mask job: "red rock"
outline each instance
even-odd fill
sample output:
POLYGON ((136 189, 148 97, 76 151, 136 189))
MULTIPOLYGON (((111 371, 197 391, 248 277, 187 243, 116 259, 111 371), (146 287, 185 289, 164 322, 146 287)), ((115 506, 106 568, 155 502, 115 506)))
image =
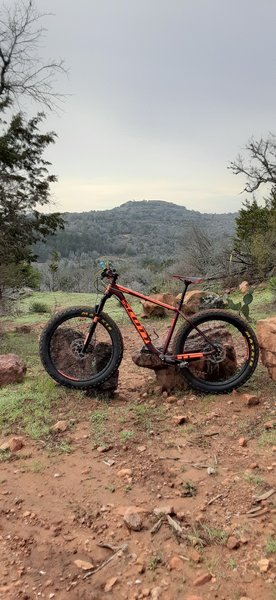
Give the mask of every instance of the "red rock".
POLYGON ((247 441, 244 437, 240 437, 242 438, 239 438, 239 442, 238 442, 241 447, 246 447, 247 445, 247 441))
POLYGON ((227 548, 231 550, 239 548, 240 544, 240 540, 239 540, 234 536, 229 536, 228 540, 227 541, 227 548))
POLYGON ((193 583, 194 586, 199 586, 203 585, 208 582, 212 579, 212 577, 211 573, 205 572, 196 578, 193 583))
POLYGON ((90 562, 78 559, 77 558, 74 562, 75 565, 79 568, 85 571, 88 570, 93 569, 94 565, 90 562))
POLYGON ((172 420, 176 425, 180 425, 185 424, 189 420, 187 416, 185 415, 175 415, 172 420))
POLYGON ((199 552, 195 549, 191 549, 189 552, 189 557, 193 562, 198 563, 201 561, 201 556, 199 552))
POLYGON ((250 394, 248 393, 243 393, 245 394, 241 394, 240 398, 243 403, 247 406, 249 407, 258 405, 260 402, 260 401, 257 395, 250 394))
POLYGON ((183 563, 182 559, 178 556, 176 555, 172 557, 169 562, 169 565, 172 570, 183 570, 183 563))
POLYGON ((269 569, 271 565, 271 560, 269 559, 263 558, 259 560, 257 564, 258 564, 259 570, 262 573, 266 573, 269 569))
POLYGON ((65 432, 67 430, 68 426, 68 425, 67 421, 63 420, 59 420, 51 429, 55 432, 65 432))
POLYGON ((264 429, 270 430, 275 428, 276 426, 276 422, 271 421, 267 421, 269 422, 266 422, 264 426, 266 428, 264 429))
POLYGON ((239 289, 242 294, 246 294, 248 291, 250 286, 249 285, 248 281, 242 281, 239 285, 239 289))
POLYGON ((0 387, 10 384, 17 383, 21 383, 24 379, 27 369, 26 365, 20 357, 15 354, 7 354, 5 355, 0 355, 0 387))
POLYGON ((142 520, 140 515, 138 511, 137 512, 134 508, 130 508, 128 509, 127 509, 124 515, 123 519, 128 528, 135 531, 140 531, 142 528, 142 520))
POLYGON ((114 586, 118 579, 119 578, 115 576, 107 580, 104 590, 106 592, 110 592, 114 586))
POLYGON ((171 505, 162 505, 162 506, 154 508, 153 513, 157 516, 166 515, 170 515, 174 514, 174 507, 171 505))
POLYGON ((9 450, 10 452, 14 453, 21 449, 24 445, 24 441, 22 437, 16 436, 15 436, 11 438, 6 442, 5 442, 0 446, 0 450, 5 451, 9 450))
POLYGON ((119 470, 117 473, 118 476, 121 477, 131 476, 132 474, 132 469, 126 468, 119 470))
MULTIPOLYGON (((149 318, 154 316, 161 317, 161 318, 166 316, 166 314, 171 314, 170 312, 161 306, 155 305, 149 301, 141 300, 141 303, 143 307, 144 313, 142 316, 144 319, 145 317, 149 318)), ((157 294, 150 296, 154 299, 165 304, 172 306, 176 306, 176 301, 175 297, 171 294, 167 293, 157 294)))
POLYGON ((276 381, 276 338, 275 334, 276 330, 276 316, 272 316, 258 321, 256 326, 258 339, 260 347, 261 353, 261 358, 262 362, 267 369, 270 376, 272 380, 276 381))

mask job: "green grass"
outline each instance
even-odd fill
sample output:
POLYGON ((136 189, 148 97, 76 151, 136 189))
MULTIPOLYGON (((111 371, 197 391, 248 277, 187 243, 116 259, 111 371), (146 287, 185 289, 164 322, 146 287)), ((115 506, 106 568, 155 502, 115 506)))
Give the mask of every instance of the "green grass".
POLYGON ((98 409, 92 413, 90 417, 91 427, 91 436, 93 441, 95 445, 99 445, 103 444, 106 437, 106 422, 108 418, 108 413, 106 409, 98 409))
POLYGON ((244 480, 248 483, 257 486, 263 486, 265 485, 265 481, 264 480, 260 475, 256 474, 248 474, 244 476, 244 480))
POLYGON ((271 536, 267 539, 267 540, 265 548, 265 552, 267 555, 274 554, 276 553, 276 538, 271 536))
POLYGON ((224 530, 217 528, 213 528, 206 525, 204 525, 203 528, 206 540, 210 543, 217 543, 222 544, 226 543, 227 539, 228 539, 228 535, 224 530))
POLYGON ((60 397, 61 391, 49 377, 43 375, 34 380, 27 378, 24 383, 20 384, 7 386, 1 389, 0 412, 0 431, 3 433, 11 433, 15 431, 25 433, 34 439, 39 439, 43 438, 49 434, 52 421, 52 412, 53 404, 57 403, 60 397))
POLYGON ((135 434, 134 433, 132 430, 124 430, 120 432, 120 438, 122 442, 125 442, 130 440, 133 439, 135 434))
MULTIPOLYGON (((70 293, 64 292, 35 292, 30 296, 14 302, 13 309, 13 313, 0 318, 0 321, 12 321, 15 325, 26 324, 31 324, 45 322, 51 317, 46 313, 41 313, 32 310, 32 306, 46 305, 50 313, 54 314, 57 311, 76 306, 86 306, 93 307, 98 301, 101 294, 89 293, 80 293, 74 292, 70 293)), ((105 310, 114 319, 120 321, 124 320, 128 321, 128 317, 116 299, 112 298, 106 305, 105 310)), ((135 312, 141 312, 141 304, 136 300, 131 298, 131 304, 135 312)))
POLYGON ((271 430, 273 431, 264 431, 260 436, 257 443, 258 443, 258 446, 263 447, 268 446, 272 445, 270 446, 276 445, 276 430, 271 430))

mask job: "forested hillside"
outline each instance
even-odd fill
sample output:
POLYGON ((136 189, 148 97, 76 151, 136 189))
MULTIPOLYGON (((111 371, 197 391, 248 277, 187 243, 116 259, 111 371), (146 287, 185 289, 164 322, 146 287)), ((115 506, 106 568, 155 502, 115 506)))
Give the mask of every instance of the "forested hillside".
POLYGON ((111 210, 99 211, 93 211, 82 213, 65 213, 63 216, 65 220, 65 228, 53 237, 49 237, 46 244, 37 244, 36 251, 40 261, 44 262, 49 258, 53 250, 58 251, 61 257, 66 258, 74 256, 78 257, 84 254, 95 258, 99 255, 126 256, 133 256, 142 255, 160 257, 176 256, 183 253, 188 245, 195 230, 205 232, 214 240, 225 240, 233 235, 236 215, 232 213, 226 214, 203 214, 172 203, 161 201, 131 201, 111 210))

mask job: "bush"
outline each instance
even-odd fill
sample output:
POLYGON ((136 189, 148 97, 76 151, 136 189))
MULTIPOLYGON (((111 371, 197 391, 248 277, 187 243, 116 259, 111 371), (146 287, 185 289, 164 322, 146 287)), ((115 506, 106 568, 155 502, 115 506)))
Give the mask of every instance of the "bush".
POLYGON ((29 311, 32 313, 50 313, 51 311, 48 305, 42 302, 36 301, 34 301, 30 306, 29 311))
POLYGON ((269 287, 275 298, 276 298, 276 277, 274 276, 275 277, 271 277, 269 281, 269 287))

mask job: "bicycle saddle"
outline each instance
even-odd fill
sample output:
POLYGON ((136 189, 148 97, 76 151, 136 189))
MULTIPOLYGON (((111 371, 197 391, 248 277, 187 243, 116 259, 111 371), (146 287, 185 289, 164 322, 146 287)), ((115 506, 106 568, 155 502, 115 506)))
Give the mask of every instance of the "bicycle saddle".
POLYGON ((189 277, 182 275, 173 275, 170 277, 178 279, 182 281, 187 284, 195 284, 200 283, 204 281, 204 278, 202 277, 189 277))

